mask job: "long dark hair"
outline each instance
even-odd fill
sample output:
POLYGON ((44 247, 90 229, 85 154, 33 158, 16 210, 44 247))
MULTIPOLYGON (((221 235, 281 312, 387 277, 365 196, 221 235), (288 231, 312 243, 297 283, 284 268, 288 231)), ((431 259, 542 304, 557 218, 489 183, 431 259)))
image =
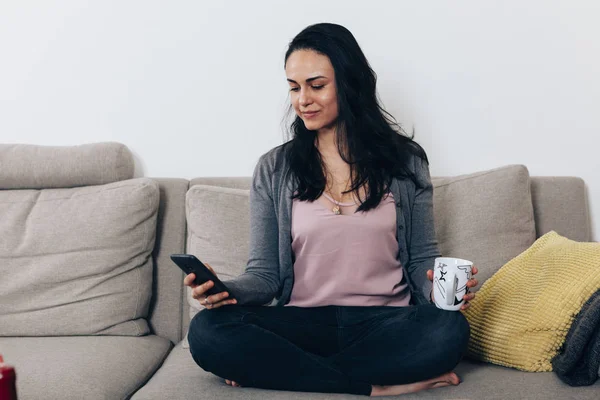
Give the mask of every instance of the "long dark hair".
MULTIPOLYGON (((368 187, 365 201, 360 204, 357 211, 367 211, 377 206, 385 193, 389 191, 393 177, 412 179, 418 185, 418 181, 407 164, 415 156, 427 160, 426 155, 422 148, 408 136, 392 116, 381 107, 376 91, 376 76, 356 40, 349 30, 342 26, 329 23, 320 23, 307 27, 292 40, 285 55, 285 64, 293 52, 299 50, 311 50, 328 57, 334 69, 337 90, 338 118, 336 122, 336 133, 339 153, 343 160, 351 166, 351 188, 344 193, 355 191, 358 196, 358 189, 366 183, 368 187)), ((291 124, 289 134, 293 138, 283 146, 290 147, 286 153, 289 169, 286 174, 292 173, 295 179, 296 192, 292 198, 313 201, 321 196, 325 188, 326 180, 322 158, 315 145, 316 131, 307 130, 301 117, 296 116, 291 124)))

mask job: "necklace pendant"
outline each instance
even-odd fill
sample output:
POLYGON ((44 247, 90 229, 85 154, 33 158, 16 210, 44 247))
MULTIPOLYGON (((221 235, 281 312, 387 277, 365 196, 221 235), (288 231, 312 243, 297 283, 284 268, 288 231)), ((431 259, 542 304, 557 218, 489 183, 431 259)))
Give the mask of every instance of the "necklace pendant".
POLYGON ((340 208, 337 204, 336 206, 334 206, 332 210, 335 215, 340 215, 341 213, 340 208))

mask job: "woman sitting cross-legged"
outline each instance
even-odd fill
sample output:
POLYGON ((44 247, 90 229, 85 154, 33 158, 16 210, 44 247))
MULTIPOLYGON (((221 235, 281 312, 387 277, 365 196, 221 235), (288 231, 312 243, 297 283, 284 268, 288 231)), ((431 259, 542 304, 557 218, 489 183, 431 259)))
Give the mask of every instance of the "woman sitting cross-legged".
MULTIPOLYGON (((208 296, 204 293, 214 284, 210 281, 196 287, 192 273, 183 282, 193 288, 192 295, 206 307, 191 322, 188 335, 192 357, 199 366, 236 386, 294 391, 350 393, 375 396, 399 394, 458 384, 460 379, 453 371, 466 350, 470 327, 461 312, 443 311, 431 303, 433 260, 440 255, 435 237, 431 184, 427 157, 423 149, 404 133, 392 117, 377 103, 376 76, 352 34, 342 26, 324 23, 307 27, 292 40, 285 56, 285 68, 295 119, 291 126, 294 138, 262 155, 256 167, 250 191, 250 255, 244 274, 224 283, 232 291, 208 296)), ((475 294, 466 294, 464 310, 475 294)), ((473 278, 466 284, 471 288, 478 284, 473 278)))

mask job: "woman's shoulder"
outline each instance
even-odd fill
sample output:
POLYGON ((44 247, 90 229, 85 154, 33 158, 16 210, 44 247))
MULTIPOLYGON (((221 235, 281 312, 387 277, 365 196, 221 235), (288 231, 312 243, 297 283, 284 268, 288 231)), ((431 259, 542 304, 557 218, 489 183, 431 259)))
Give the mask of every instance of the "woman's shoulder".
POLYGON ((424 148, 411 137, 404 135, 400 134, 396 136, 396 141, 397 147, 402 156, 406 159, 409 166, 423 161, 428 162, 427 155, 424 148))
POLYGON ((423 147, 410 138, 404 137, 399 137, 401 142, 399 147, 401 155, 399 158, 404 160, 404 166, 405 170, 410 177, 410 179, 401 179, 406 183, 410 183, 415 184, 420 187, 428 186, 430 180, 429 167, 429 160, 423 147))
POLYGON ((259 159, 257 164, 257 168, 262 169, 266 169, 270 171, 274 171, 280 168, 286 161, 286 155, 290 147, 291 140, 271 149, 265 153, 261 155, 259 159))

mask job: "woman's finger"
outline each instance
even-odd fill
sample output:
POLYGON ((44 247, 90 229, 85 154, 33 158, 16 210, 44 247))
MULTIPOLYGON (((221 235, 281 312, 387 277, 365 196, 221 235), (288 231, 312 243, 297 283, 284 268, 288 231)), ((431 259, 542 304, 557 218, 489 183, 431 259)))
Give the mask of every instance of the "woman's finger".
POLYGON ((427 278, 431 281, 433 281, 433 270, 429 269, 431 270, 427 270, 427 278))
POLYGON ((221 307, 226 305, 237 304, 237 299, 229 299, 229 292, 222 292, 217 294, 208 296, 203 299, 200 299, 200 304, 204 306, 208 309, 213 309, 221 307))
POLYGON ((472 275, 474 275, 478 273, 478 268, 474 266, 472 268, 472 275))
POLYGON ((185 286, 189 286, 193 288, 196 286, 193 283, 196 277, 194 273, 189 273, 191 274, 186 275, 184 279, 184 284, 185 286))
POLYGON ((192 290, 192 297, 195 299, 200 299, 206 297, 205 292, 215 285, 212 281, 208 281, 196 287, 192 290))
POLYGON ((215 304, 228 297, 229 295, 230 294, 226 292, 222 292, 214 295, 211 295, 206 298, 206 302, 209 303, 215 304))
POLYGON ((478 280, 476 279, 472 279, 468 281, 467 284, 468 287, 474 287, 478 285, 478 280))
POLYGON ((210 303, 206 305, 206 308, 211 309, 219 308, 223 306, 235 304, 238 302, 234 299, 229 299, 227 300, 222 301, 215 303, 210 303))

